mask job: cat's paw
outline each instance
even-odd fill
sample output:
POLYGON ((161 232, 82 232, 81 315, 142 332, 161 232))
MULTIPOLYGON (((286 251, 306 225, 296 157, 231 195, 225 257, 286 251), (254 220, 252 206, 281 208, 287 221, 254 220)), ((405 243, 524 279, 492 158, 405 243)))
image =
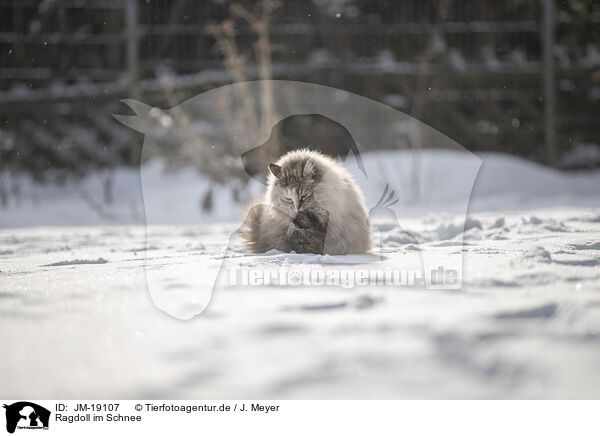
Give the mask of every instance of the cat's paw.
POLYGON ((313 227, 317 218, 311 213, 303 211, 299 211, 292 221, 295 226, 302 229, 313 227))

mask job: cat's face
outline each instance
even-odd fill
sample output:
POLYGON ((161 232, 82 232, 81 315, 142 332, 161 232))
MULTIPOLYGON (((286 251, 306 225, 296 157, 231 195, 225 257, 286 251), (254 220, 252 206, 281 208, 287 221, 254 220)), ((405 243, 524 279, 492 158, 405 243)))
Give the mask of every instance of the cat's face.
POLYGON ((297 162, 289 163, 281 167, 275 164, 269 165, 269 169, 274 178, 274 182, 270 194, 270 200, 272 204, 291 216, 295 216, 299 211, 308 210, 317 207, 315 196, 315 189, 317 185, 321 180, 321 176, 312 161, 307 159, 297 162))

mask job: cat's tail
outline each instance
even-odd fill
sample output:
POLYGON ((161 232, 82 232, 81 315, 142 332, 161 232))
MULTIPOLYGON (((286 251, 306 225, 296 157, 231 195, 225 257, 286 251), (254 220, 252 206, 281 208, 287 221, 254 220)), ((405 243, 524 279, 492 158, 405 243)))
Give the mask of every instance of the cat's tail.
POLYGON ((256 200, 248 205, 245 211, 245 217, 243 220, 243 226, 238 232, 244 241, 247 251, 254 253, 261 253, 261 244, 262 238, 260 232, 260 225, 265 211, 266 205, 256 200))

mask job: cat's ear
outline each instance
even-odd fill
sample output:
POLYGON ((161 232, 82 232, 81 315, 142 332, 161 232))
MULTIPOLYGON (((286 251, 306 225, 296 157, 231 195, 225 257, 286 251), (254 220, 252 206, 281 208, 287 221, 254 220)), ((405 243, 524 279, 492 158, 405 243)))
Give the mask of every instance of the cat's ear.
POLYGON ((304 166, 303 171, 303 177, 306 178, 314 178, 316 175, 316 169, 312 161, 308 160, 307 160, 304 166))
POLYGON ((269 164, 269 169, 272 174, 277 178, 279 178, 281 174, 281 168, 280 166, 273 163, 269 164))

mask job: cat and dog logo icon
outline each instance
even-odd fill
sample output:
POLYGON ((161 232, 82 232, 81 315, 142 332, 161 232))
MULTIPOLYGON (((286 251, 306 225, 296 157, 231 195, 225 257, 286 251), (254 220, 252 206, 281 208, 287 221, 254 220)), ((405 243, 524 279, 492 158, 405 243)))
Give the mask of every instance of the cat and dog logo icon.
POLYGON ((42 429, 47 430, 49 426, 49 421, 51 412, 45 408, 37 404, 26 401, 20 401, 9 405, 4 405, 6 417, 6 429, 8 433, 14 433, 16 429, 42 429))
MULTIPOLYGON (((149 249, 160 245, 160 226, 175 218, 165 206, 165 187, 170 186, 169 200, 183 211, 182 216, 198 216, 198 205, 204 208, 205 201, 191 196, 189 170, 200 172, 212 181, 211 186, 231 184, 231 198, 239 202, 245 185, 249 196, 265 189, 268 165, 286 153, 306 148, 330 156, 351 173, 365 196, 368 217, 377 240, 370 257, 362 257, 362 263, 352 264, 321 250, 322 257, 302 260, 310 263, 331 264, 350 273, 356 268, 376 268, 380 271, 414 270, 419 271, 424 289, 459 289, 462 285, 463 251, 435 248, 440 239, 436 229, 413 232, 405 229, 399 218, 432 217, 447 246, 462 246, 470 197, 482 160, 444 134, 413 117, 384 104, 344 90, 310 83, 281 80, 259 80, 231 84, 206 91, 168 109, 156 108, 134 99, 121 100, 134 114, 113 116, 124 125, 144 135, 140 161, 140 176, 145 220, 148 230, 145 246, 149 249), (156 165, 159 161, 165 163, 157 182, 156 165), (402 250, 402 256, 389 256, 393 246, 396 254, 402 250), (173 189, 173 183, 181 183, 180 188, 173 189)), ((242 270, 245 259, 240 248, 239 228, 208 235, 206 227, 199 227, 190 232, 205 235, 213 255, 182 247, 175 255, 188 251, 187 261, 165 264, 155 259, 148 259, 145 265, 147 288, 156 307, 179 319, 190 319, 202 313, 208 306, 213 292, 232 286, 230 278, 242 270), (171 277, 178 277, 177 294, 173 292, 171 277)), ((214 198, 210 189, 210 203, 220 203, 225 210, 230 207, 224 190, 214 198)), ((280 259, 266 260, 260 264, 263 269, 280 269, 280 259)), ((317 235, 325 241, 331 226, 317 235)), ((283 260, 285 265, 299 265, 293 261, 283 260)))

